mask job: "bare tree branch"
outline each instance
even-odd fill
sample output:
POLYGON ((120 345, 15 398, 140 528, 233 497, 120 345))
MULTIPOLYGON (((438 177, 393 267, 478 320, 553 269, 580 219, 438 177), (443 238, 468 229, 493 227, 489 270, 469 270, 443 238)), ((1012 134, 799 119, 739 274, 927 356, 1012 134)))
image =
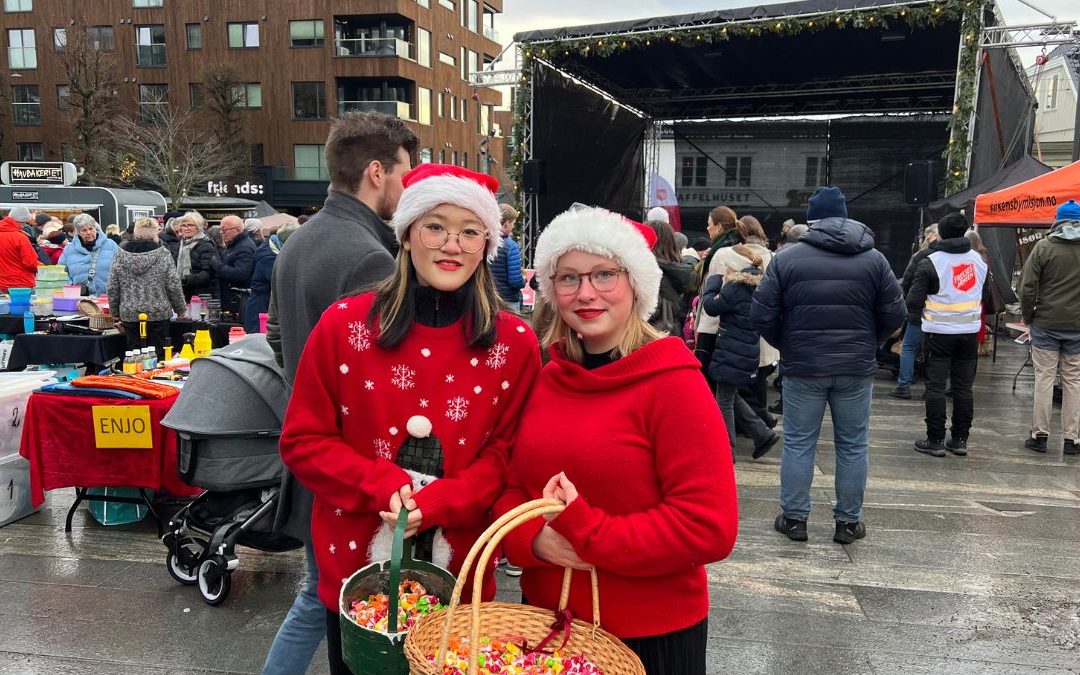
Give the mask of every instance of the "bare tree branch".
POLYGON ((239 179, 242 171, 248 167, 248 158, 245 123, 242 106, 245 84, 237 70, 227 63, 217 63, 209 66, 202 73, 202 92, 208 125, 213 129, 213 135, 218 144, 219 152, 230 156, 237 165, 237 173, 220 176, 222 178, 239 179))
POLYGON ((113 151, 108 131, 119 110, 117 99, 118 80, 115 60, 112 54, 98 48, 85 25, 75 24, 66 28, 66 44, 61 55, 61 59, 68 83, 71 109, 66 117, 69 122, 71 139, 70 145, 75 163, 84 168, 84 180, 108 184, 114 181, 114 171, 109 161, 113 151))

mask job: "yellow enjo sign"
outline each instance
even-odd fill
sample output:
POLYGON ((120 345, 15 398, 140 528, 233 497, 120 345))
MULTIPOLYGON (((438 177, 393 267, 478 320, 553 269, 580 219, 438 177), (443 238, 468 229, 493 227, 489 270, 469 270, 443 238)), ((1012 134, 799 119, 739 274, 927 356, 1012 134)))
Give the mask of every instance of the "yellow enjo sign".
POLYGON ((149 449, 153 447, 153 437, 151 431, 149 406, 92 406, 95 438, 96 448, 138 448, 149 449))

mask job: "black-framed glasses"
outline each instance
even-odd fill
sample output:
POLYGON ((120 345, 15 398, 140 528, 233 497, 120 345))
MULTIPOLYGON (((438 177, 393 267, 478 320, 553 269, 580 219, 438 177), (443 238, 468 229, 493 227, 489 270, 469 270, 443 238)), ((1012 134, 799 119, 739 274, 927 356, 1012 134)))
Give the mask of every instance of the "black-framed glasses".
POLYGON ((486 244, 487 234, 485 230, 473 227, 467 227, 453 234, 440 224, 431 223, 420 226, 420 241, 427 249, 439 249, 445 246, 451 235, 455 236, 459 247, 466 253, 476 253, 483 249, 486 244))
POLYGON ((562 295, 567 295, 577 292, 584 278, 588 278, 593 288, 599 292, 605 292, 613 290, 617 285, 620 274, 625 273, 626 269, 605 268, 585 273, 567 272, 560 272, 550 277, 557 292, 562 295))

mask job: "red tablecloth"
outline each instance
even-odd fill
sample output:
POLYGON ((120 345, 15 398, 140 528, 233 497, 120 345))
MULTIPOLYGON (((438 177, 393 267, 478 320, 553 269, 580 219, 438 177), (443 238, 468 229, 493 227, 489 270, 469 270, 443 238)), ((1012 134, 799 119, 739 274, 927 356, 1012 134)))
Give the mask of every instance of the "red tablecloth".
POLYGON ((44 491, 68 487, 141 487, 182 496, 196 495, 201 491, 180 482, 177 469, 177 449, 175 432, 159 424, 177 398, 154 400, 137 400, 33 393, 30 398, 24 415, 20 454, 30 461, 30 489, 32 502, 35 507, 44 502, 44 491), (95 442, 92 406, 149 406, 154 447, 146 449, 97 448, 95 442))

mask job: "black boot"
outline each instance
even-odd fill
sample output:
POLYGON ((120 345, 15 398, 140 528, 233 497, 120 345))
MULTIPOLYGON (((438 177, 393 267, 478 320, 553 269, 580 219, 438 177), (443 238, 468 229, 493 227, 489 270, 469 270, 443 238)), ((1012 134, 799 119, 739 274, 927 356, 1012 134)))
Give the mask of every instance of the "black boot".
POLYGON ((1041 453, 1047 453, 1047 447, 1048 435, 1046 434, 1039 433, 1033 438, 1029 437, 1024 443, 1024 447, 1031 450, 1041 453))

